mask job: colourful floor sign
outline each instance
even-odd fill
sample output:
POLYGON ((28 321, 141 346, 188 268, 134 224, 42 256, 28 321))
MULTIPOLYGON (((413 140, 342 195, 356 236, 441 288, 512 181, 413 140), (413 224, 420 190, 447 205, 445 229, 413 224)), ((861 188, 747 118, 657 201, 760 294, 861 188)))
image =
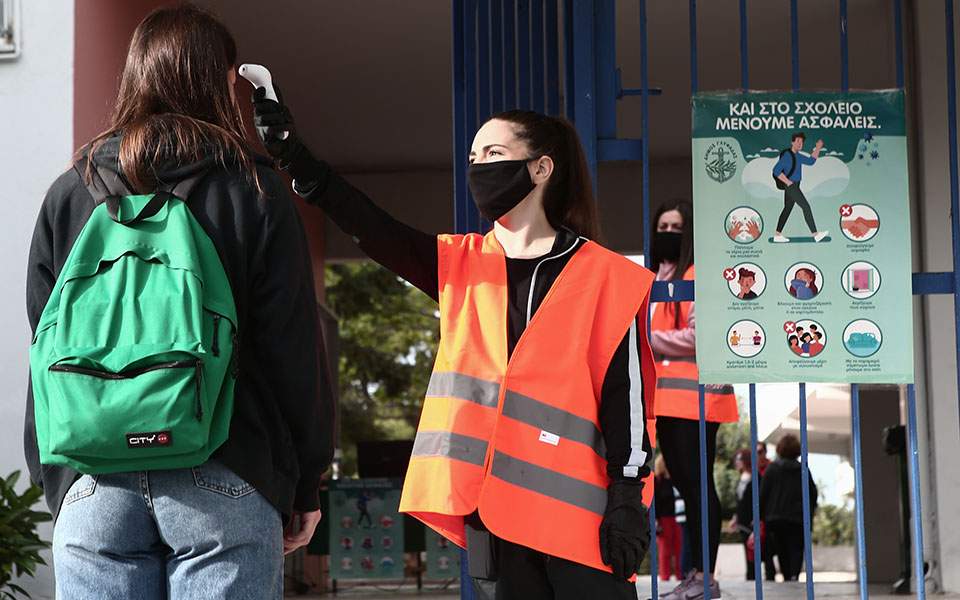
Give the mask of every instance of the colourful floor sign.
POLYGON ((331 577, 338 580, 357 579, 402 579, 404 571, 404 550, 403 520, 398 512, 401 482, 394 479, 343 479, 332 482, 330 489, 330 514, 323 517, 330 520, 330 569, 331 577))
POLYGON ((905 383, 913 382, 911 260, 907 155, 902 91, 797 93, 771 92, 697 94, 693 100, 693 175, 695 234, 697 352, 701 383, 791 382, 795 381, 905 383))

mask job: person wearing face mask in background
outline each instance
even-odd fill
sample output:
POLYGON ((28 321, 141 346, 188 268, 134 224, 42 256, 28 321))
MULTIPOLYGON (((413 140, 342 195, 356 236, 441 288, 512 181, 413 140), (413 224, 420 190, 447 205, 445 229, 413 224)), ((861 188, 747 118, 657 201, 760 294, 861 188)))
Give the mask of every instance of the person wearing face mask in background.
POLYGON ((254 93, 255 116, 267 149, 294 178, 294 189, 309 203, 319 207, 372 258, 440 303, 441 340, 399 506, 468 551, 471 575, 490 583, 477 584, 481 595, 492 594, 497 600, 578 599, 588 597, 636 599, 633 578, 649 546, 649 521, 641 484, 653 455, 645 426, 655 387, 655 367, 645 331, 652 273, 595 243, 600 231, 586 162, 576 131, 567 121, 528 111, 512 111, 493 116, 476 133, 467 168, 469 187, 482 215, 494 224, 488 235, 430 235, 398 222, 311 153, 298 138, 289 112, 283 104, 264 98, 262 87, 254 93))
MULTIPOLYGON (((699 416, 698 373, 696 362, 694 302, 654 303, 651 316, 651 343, 657 363, 658 380, 655 401, 655 413, 658 445, 677 489, 684 498, 693 568, 676 588, 661 595, 662 600, 700 600, 703 596, 703 571, 708 566, 712 574, 715 568, 721 528, 719 498, 716 491, 712 467, 707 470, 710 557, 704 557, 702 551, 699 455, 699 416)), ((694 280, 692 204, 685 200, 674 200, 662 205, 654 215, 650 262, 658 281, 694 280)), ((714 463, 719 423, 738 421, 737 405, 732 386, 708 386, 705 391, 706 445, 708 467, 714 463)), ((721 598, 718 581, 711 575, 710 582, 711 598, 721 598)))

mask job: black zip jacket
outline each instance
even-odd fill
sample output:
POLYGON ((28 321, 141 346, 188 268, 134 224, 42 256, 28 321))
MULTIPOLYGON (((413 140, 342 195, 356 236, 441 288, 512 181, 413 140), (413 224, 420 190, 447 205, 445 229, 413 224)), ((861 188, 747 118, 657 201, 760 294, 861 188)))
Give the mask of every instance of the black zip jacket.
MULTIPOLYGON (((798 460, 777 459, 768 466, 761 480, 759 492, 760 517, 763 522, 785 521, 797 524, 803 524, 802 495, 802 466, 798 460)), ((818 502, 818 490, 811 473, 808 472, 808 478, 811 519, 815 513, 818 502)))
MULTIPOLYGON (((332 170, 327 164, 319 160, 320 173, 312 173, 309 190, 295 185, 295 190, 309 202, 322 208, 344 232, 351 236, 367 255, 437 301, 439 295, 437 237, 401 223, 377 206, 364 194, 332 170)), ((608 474, 614 480, 638 480, 650 473, 648 464, 653 457, 646 427, 642 396, 631 392, 638 378, 640 386, 656 384, 642 380, 639 367, 640 347, 631 352, 628 330, 610 363, 602 388, 599 422, 607 450, 608 474)), ((530 259, 506 258, 508 287, 508 353, 512 352, 523 331, 563 268, 585 241, 568 230, 560 230, 548 255, 530 259)))
MULTIPOLYGON (((292 198, 268 159, 255 156, 257 173, 264 192, 262 198, 238 166, 225 170, 211 159, 159 171, 160 180, 172 185, 180 181, 177 190, 217 250, 231 284, 237 310, 240 366, 235 389, 235 406, 228 440, 212 455, 252 485, 287 518, 294 511, 310 511, 319 508, 318 491, 321 477, 333 457, 334 406, 320 346, 313 272, 303 226, 292 198)), ((113 137, 98 151, 93 160, 97 172, 89 189, 77 166, 58 177, 46 195, 35 229, 29 255, 27 279, 27 313, 33 332, 72 246, 97 205, 106 194, 131 194, 118 167, 119 137, 113 137)), ((68 468, 40 464, 34 419, 32 390, 28 390, 25 420, 25 454, 32 481, 43 486, 50 511, 56 516, 66 493, 79 474, 68 468)))

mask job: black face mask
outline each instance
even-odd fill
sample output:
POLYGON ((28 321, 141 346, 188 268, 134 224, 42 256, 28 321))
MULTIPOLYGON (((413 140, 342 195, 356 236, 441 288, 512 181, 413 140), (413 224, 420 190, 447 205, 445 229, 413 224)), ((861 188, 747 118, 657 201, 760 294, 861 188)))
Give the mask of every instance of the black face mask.
POLYGON ((527 166, 528 160, 508 160, 502 161, 469 165, 467 173, 468 184, 472 195, 481 215, 492 223, 509 212, 519 204, 536 186, 531 179, 527 166))
POLYGON ((676 262, 680 255, 683 233, 664 231, 656 231, 653 236, 651 246, 651 254, 661 260, 665 260, 669 262, 676 262))

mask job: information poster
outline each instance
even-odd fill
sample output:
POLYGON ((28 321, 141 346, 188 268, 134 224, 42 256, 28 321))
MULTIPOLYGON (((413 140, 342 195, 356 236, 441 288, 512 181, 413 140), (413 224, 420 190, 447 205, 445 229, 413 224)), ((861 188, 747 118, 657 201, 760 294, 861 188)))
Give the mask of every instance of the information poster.
POLYGON ((426 526, 426 560, 427 560, 425 577, 430 580, 446 580, 460 577, 460 548, 430 528, 426 526))
POLYGON ((342 479, 332 482, 330 490, 330 514, 324 518, 330 518, 330 568, 331 578, 339 580, 354 579, 402 579, 404 570, 404 554, 403 521, 398 511, 401 488, 401 481, 393 479, 342 479))
POLYGON ((899 91, 802 93, 768 92, 697 94, 693 100, 693 180, 695 232, 697 354, 701 383, 800 382, 913 383, 913 350, 909 195, 903 93, 899 91))

